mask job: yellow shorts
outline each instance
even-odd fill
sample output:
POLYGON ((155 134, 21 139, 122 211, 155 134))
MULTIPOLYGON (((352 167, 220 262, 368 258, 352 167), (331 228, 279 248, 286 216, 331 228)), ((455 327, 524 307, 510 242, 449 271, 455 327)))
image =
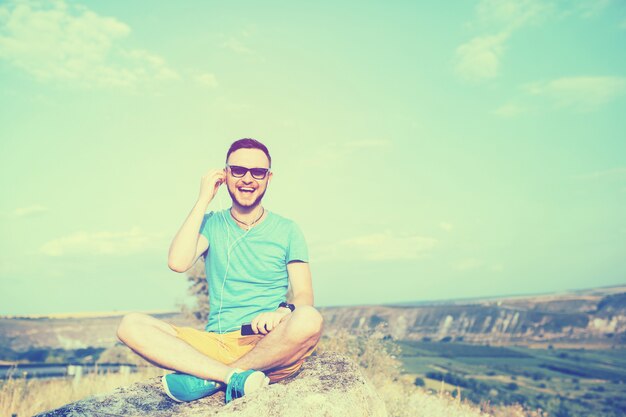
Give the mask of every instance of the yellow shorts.
MULTIPOLYGON (((199 330, 189 327, 180 327, 172 325, 177 333, 177 337, 183 340, 205 355, 225 364, 230 364, 238 359, 254 348, 257 343, 264 337, 263 335, 241 336, 240 331, 237 331, 221 334, 199 330)), ((295 374, 299 371, 305 359, 311 355, 317 346, 316 345, 310 349, 295 363, 282 367, 274 368, 264 371, 272 383, 279 381, 295 374)))

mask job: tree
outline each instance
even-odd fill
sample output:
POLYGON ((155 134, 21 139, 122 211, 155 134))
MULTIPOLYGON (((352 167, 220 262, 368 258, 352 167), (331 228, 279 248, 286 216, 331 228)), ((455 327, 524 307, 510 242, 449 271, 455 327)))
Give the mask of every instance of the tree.
POLYGON ((206 323, 208 319, 209 309, 209 300, 208 287, 206 278, 204 257, 201 257, 186 273, 188 282, 189 282, 188 294, 195 297, 195 304, 190 307, 184 304, 181 305, 181 311, 189 318, 202 323, 206 323))
POLYGON ((517 383, 511 382, 512 383, 508 383, 506 386, 507 389, 513 391, 517 390, 519 387, 517 383))

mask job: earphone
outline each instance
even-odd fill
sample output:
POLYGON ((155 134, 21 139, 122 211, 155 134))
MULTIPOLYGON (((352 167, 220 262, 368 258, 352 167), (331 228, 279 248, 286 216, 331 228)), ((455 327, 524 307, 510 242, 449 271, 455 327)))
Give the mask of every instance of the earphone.
MULTIPOLYGON (((230 267, 230 263, 231 255, 237 244, 241 242, 248 234, 256 224, 251 225, 245 233, 239 237, 232 243, 230 243, 231 226, 224 215, 224 211, 221 196, 218 196, 218 208, 223 222, 223 226, 226 230, 227 235, 226 242, 227 247, 226 256, 226 267, 222 281, 222 287, 220 293, 220 306, 217 315, 218 335, 218 339, 220 343, 220 347, 224 348, 225 346, 222 338, 224 333, 235 330, 238 326, 233 329, 229 329, 225 332, 222 332, 222 309, 224 301, 224 288, 226 285, 226 281, 230 267)), ((221 183, 225 185, 225 181, 221 183)))
POLYGON ((223 213, 223 210, 220 203, 220 213, 222 217, 223 221, 228 233, 227 241, 227 245, 231 245, 227 248, 227 262, 225 272, 222 283, 220 294, 220 305, 218 313, 218 330, 219 334, 223 334, 221 326, 221 313, 223 305, 223 294, 228 273, 230 264, 230 256, 236 244, 246 236, 250 232, 251 228, 247 230, 244 234, 237 239, 231 244, 230 243, 230 227, 227 223, 226 219, 223 213))
MULTIPOLYGON (((226 250, 227 259, 225 271, 222 281, 220 296, 220 302, 219 309, 217 313, 218 329, 217 336, 217 340, 221 349, 218 353, 220 356, 224 353, 229 355, 230 350, 223 339, 223 335, 238 328, 238 326, 233 329, 229 329, 225 332, 222 331, 221 320, 221 314, 223 307, 223 298, 225 285, 230 267, 230 263, 231 255, 237 244, 241 242, 250 232, 260 218, 260 217, 247 229, 245 233, 238 238, 231 244, 230 241, 231 229, 232 227, 227 220, 224 214, 223 202, 221 196, 217 196, 218 200, 219 212, 222 218, 223 224, 227 233, 226 250)), ((220 183, 219 185, 226 184, 226 177, 220 183)), ((233 360, 237 358, 231 357, 227 359, 233 360)), ((219 192, 219 187, 215 195, 219 192)))

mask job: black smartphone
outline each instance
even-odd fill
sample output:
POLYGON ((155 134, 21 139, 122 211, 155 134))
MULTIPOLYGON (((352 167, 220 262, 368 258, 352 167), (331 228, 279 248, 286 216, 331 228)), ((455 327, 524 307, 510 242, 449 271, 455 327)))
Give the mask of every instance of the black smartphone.
POLYGON ((244 336, 257 335, 253 331, 250 323, 246 323, 241 325, 241 335, 244 336))

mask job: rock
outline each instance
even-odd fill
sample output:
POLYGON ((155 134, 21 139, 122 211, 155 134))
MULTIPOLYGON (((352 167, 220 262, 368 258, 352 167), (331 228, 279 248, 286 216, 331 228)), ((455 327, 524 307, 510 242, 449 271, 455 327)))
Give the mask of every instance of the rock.
POLYGON ((354 416, 387 417, 385 405, 361 373, 357 365, 345 356, 332 353, 326 353, 308 358, 304 364, 300 373, 295 376, 225 405, 223 390, 212 396, 189 403, 177 403, 168 398, 163 392, 159 377, 125 387, 116 389, 112 393, 90 397, 48 412, 37 415, 36 417, 101 417, 115 416, 136 417, 198 417, 217 416, 222 417, 234 415, 244 417, 315 417, 354 416))

